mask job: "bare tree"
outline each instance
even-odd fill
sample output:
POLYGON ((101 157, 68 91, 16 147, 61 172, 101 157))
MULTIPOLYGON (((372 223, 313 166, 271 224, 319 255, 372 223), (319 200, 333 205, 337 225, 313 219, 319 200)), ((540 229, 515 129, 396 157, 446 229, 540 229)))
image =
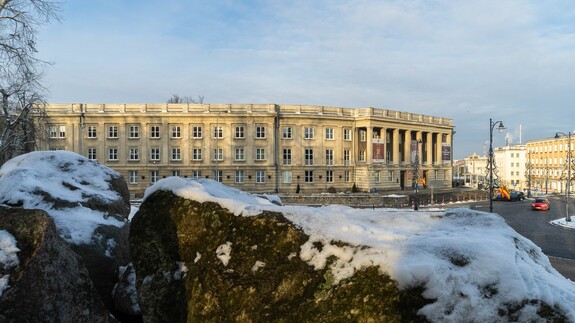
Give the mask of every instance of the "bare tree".
POLYGON ((36 117, 45 116, 40 110, 45 89, 40 82, 42 70, 47 63, 37 58, 36 37, 38 27, 51 21, 59 19, 59 3, 47 0, 0 0, 0 164, 20 153, 31 151, 35 145, 35 139, 38 134, 38 122, 34 122, 36 117))
POLYGON ((185 103, 200 104, 204 103, 204 97, 202 96, 198 96, 197 99, 190 96, 186 96, 182 97, 176 94, 174 94, 168 99, 167 103, 185 103))

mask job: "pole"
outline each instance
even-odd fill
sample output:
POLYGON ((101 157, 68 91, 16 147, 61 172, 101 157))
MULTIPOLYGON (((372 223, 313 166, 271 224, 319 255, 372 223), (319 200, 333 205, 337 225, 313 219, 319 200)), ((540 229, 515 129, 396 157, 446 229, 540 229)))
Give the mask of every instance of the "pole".
POLYGON ((216 128, 214 134, 215 140, 216 140, 214 156, 215 162, 215 178, 217 182, 220 182, 219 174, 218 169, 218 165, 219 149, 218 151, 219 145, 218 146, 219 138, 219 116, 221 112, 220 110, 217 114, 216 121, 216 128))
POLYGON ((571 135, 571 132, 568 132, 568 176, 567 180, 566 197, 566 222, 570 222, 571 220, 569 213, 569 198, 570 194, 571 178, 571 143, 570 139, 571 135))
POLYGON ((490 209, 490 213, 493 213, 493 149, 492 145, 493 139, 493 125, 494 127, 491 117, 490 120, 490 131, 489 152, 488 160, 489 166, 489 195, 490 209))

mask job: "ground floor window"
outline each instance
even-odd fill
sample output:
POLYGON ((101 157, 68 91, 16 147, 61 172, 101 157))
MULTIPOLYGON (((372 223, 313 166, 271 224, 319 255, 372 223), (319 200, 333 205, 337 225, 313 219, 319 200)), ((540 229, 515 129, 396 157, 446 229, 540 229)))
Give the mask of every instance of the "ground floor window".
POLYGON ((314 181, 314 175, 312 170, 306 170, 304 174, 304 177, 305 183, 313 183, 314 181))
POLYGON ((292 172, 290 171, 283 171, 282 174, 282 182, 285 183, 292 183, 292 172))
POLYGON ((333 183, 334 179, 333 181, 333 170, 327 170, 326 173, 326 182, 329 183, 333 183))
POLYGON ((134 170, 133 170, 129 172, 129 183, 132 184, 137 184, 138 180, 138 172, 134 170))
POLYGON ((244 171, 242 170, 239 170, 235 171, 235 183, 239 183, 238 184, 244 183, 244 171))
POLYGON ((256 173, 256 183, 265 183, 265 171, 261 170, 257 170, 256 173))
POLYGON ((344 174, 344 178, 345 182, 350 182, 351 180, 350 175, 350 171, 345 171, 344 174))
POLYGON ((150 172, 150 182, 153 184, 157 182, 158 180, 158 171, 155 170, 150 172))

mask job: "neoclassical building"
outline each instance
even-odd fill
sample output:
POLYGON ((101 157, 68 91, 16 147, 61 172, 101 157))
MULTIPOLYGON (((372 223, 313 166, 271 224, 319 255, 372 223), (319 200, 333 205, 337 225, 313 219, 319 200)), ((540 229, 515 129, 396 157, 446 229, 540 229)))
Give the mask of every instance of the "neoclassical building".
POLYGON ((73 151, 103 164, 121 173, 126 179, 132 194, 138 195, 157 180, 170 176, 217 179, 227 185, 251 192, 264 193, 295 193, 298 188, 304 193, 334 191, 351 191, 353 184, 361 191, 376 191, 412 188, 413 170, 417 168, 421 184, 438 188, 451 186, 452 135, 454 127, 451 119, 376 108, 346 108, 319 106, 263 104, 49 104, 44 107, 51 120, 49 139, 41 149, 61 149, 73 151))
POLYGON ((569 164, 567 157, 570 150, 573 155, 574 144, 573 141, 568 143, 568 137, 563 135, 557 138, 553 137, 531 140, 526 143, 527 155, 526 154, 527 168, 526 175, 531 182, 531 190, 536 190, 540 192, 549 193, 553 192, 564 193, 566 189, 568 170, 568 166, 571 166, 571 184, 570 191, 573 192, 573 187, 575 183, 575 164, 573 158, 569 164))

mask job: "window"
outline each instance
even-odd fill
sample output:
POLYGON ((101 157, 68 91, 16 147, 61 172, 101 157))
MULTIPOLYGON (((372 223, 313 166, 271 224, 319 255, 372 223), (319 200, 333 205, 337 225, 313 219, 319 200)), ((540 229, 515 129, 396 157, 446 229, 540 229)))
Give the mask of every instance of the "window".
POLYGON ((313 139, 314 137, 314 128, 305 127, 304 130, 304 139, 313 139))
POLYGON ((244 161, 245 159, 245 151, 243 147, 237 147, 239 148, 235 148, 234 160, 235 159, 237 161, 244 161))
POLYGON ((344 174, 344 178, 345 182, 350 182, 351 180, 350 175, 350 171, 345 171, 344 174))
POLYGON ((202 177, 201 171, 199 170, 193 170, 192 173, 192 178, 193 178, 197 179, 202 177))
POLYGON ((139 126, 135 125, 130 125, 129 128, 129 138, 134 139, 140 138, 139 137, 139 126))
POLYGON ((311 170, 306 170, 304 173, 304 177, 305 183, 313 183, 314 181, 313 175, 313 171, 311 170))
POLYGON ((96 148, 88 148, 88 159, 92 160, 96 160, 97 159, 96 154, 96 148))
POLYGON ((202 160, 202 149, 200 148, 193 148, 192 153, 192 159, 198 161, 198 160, 202 160))
POLYGON ((54 138, 52 139, 59 138, 65 138, 66 136, 66 129, 64 125, 60 125, 58 126, 51 126, 50 129, 50 138, 54 138))
POLYGON ((292 127, 283 127, 282 130, 282 138, 285 139, 292 139, 292 127))
POLYGON ((235 127, 235 133, 234 137, 237 139, 241 139, 245 138, 245 130, 243 125, 240 125, 235 127))
POLYGON ((172 170, 172 176, 180 177, 180 171, 178 170, 172 170))
POLYGON ((366 136, 367 138, 366 134, 367 134, 366 130, 359 130, 359 133, 360 141, 365 142, 366 140, 366 136))
POLYGON ((334 156, 333 153, 333 149, 328 149, 324 152, 326 152, 325 159, 326 157, 326 165, 333 165, 334 156))
POLYGON ((327 170, 326 173, 326 182, 329 183, 333 183, 334 179, 333 181, 333 170, 327 170))
POLYGON ((256 160, 260 161, 265 160, 265 149, 263 148, 256 148, 256 160))
POLYGON ((178 147, 173 147, 171 151, 171 159, 174 160, 181 160, 181 149, 178 147))
POLYGON ((256 139, 262 139, 266 138, 265 127, 266 126, 256 126, 256 139))
POLYGON ((150 182, 153 184, 157 182, 158 180, 158 171, 154 170, 150 172, 150 182))
POLYGON ((326 128, 325 131, 325 139, 328 140, 333 140, 334 138, 334 129, 332 128, 326 128))
POLYGON ((213 137, 219 139, 223 138, 223 131, 222 126, 214 126, 214 130, 213 137))
POLYGON ((118 159, 118 149, 116 148, 109 148, 108 151, 108 160, 113 161, 119 160, 118 159))
POLYGON ((256 173, 256 183, 265 183, 265 171, 261 170, 257 170, 256 173))
POLYGON ((344 129, 343 135, 343 139, 346 141, 351 141, 351 129, 344 129))
POLYGON ((196 139, 202 138, 202 126, 193 126, 192 131, 192 136, 195 140, 196 139))
POLYGON ((375 171, 375 181, 376 183, 380 183, 381 179, 381 172, 379 171, 375 171))
POLYGON ((97 138, 97 131, 96 126, 88 126, 87 129, 87 137, 90 138, 97 138))
POLYGON ((107 129, 108 130, 107 133, 109 139, 117 139, 118 137, 118 126, 113 125, 109 125, 107 129))
POLYGON ((214 148, 213 153, 213 160, 215 160, 219 161, 223 160, 223 149, 221 148, 214 148))
POLYGON ((392 171, 388 171, 388 182, 393 182, 393 180, 394 172, 392 171))
POLYGON ((282 182, 285 183, 292 183, 292 172, 290 171, 282 171, 282 182))
POLYGON ((129 160, 136 161, 134 160, 139 160, 139 149, 137 148, 130 148, 129 160))
POLYGON ((138 172, 134 170, 130 170, 132 171, 129 171, 129 183, 132 184, 137 184, 138 180, 138 172))
POLYGON ((361 161, 365 161, 366 159, 366 151, 364 150, 360 150, 358 156, 358 160, 361 161))
POLYGON ((157 161, 155 160, 160 160, 160 148, 156 148, 158 147, 154 148, 151 148, 150 151, 150 160, 157 161))
POLYGON ((305 159, 305 165, 313 165, 313 149, 305 149, 304 157, 305 159))
POLYGON ((236 170, 235 173, 235 183, 242 184, 240 183, 244 183, 244 171, 242 170, 236 170))
POLYGON ((215 180, 219 182, 222 182, 223 172, 224 171, 218 170, 214 170, 214 172, 213 172, 215 180))
POLYGON ((291 148, 284 148, 283 151, 283 165, 291 165, 292 163, 292 152, 291 148))
POLYGON ((348 149, 344 150, 344 165, 350 165, 350 158, 351 154, 350 150, 346 150, 348 149))
POLYGON ((150 129, 150 137, 156 139, 160 138, 160 126, 151 126, 150 129))
POLYGON ((176 138, 181 138, 181 126, 172 126, 171 129, 171 138, 178 139, 176 138))

